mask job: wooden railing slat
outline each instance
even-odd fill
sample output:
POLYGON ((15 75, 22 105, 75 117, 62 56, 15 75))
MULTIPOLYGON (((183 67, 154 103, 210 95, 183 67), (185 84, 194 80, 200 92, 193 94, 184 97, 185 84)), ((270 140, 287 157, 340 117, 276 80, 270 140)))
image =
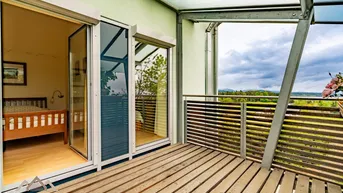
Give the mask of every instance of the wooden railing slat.
MULTIPOLYGON (((301 173, 309 173, 314 172, 313 176, 317 176, 321 179, 331 178, 332 183, 334 181, 343 184, 343 179, 338 179, 339 175, 343 174, 342 164, 343 158, 343 119, 341 113, 343 114, 343 102, 339 102, 339 107, 323 107, 309 106, 289 105, 286 114, 278 145, 275 159, 279 160, 273 164, 278 165, 286 169, 293 169, 297 168, 301 173)), ((187 100, 187 127, 189 131, 188 136, 191 142, 197 143, 217 149, 221 149, 233 153, 239 153, 240 148, 238 143, 240 134, 240 103, 237 102, 229 103, 217 101, 203 101, 187 100)), ((247 102, 246 135, 247 158, 253 160, 261 161, 273 119, 276 103, 247 102)))

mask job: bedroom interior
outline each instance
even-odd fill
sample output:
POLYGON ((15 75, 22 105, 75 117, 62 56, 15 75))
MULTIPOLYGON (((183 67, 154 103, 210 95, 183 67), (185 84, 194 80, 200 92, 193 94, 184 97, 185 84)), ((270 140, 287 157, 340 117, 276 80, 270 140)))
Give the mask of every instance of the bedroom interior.
POLYGON ((4 185, 20 182, 26 179, 51 173, 87 162, 88 149, 87 94, 87 27, 82 24, 65 20, 6 3, 2 3, 2 12, 3 84, 3 101, 4 161, 4 185))

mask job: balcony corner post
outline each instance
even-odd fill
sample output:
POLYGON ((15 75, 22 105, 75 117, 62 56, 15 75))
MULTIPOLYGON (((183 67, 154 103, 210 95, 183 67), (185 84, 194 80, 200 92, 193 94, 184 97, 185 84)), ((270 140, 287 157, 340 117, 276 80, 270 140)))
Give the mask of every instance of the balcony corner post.
POLYGON ((183 36, 182 31, 183 20, 180 14, 178 13, 177 12, 177 17, 176 26, 177 30, 176 33, 177 37, 176 54, 176 86, 177 92, 176 90, 177 95, 176 99, 177 103, 176 108, 178 109, 176 110, 177 116, 176 114, 177 122, 177 129, 176 127, 177 135, 177 142, 183 142, 184 134, 183 121, 182 123, 184 113, 183 110, 183 58, 183 44, 182 46, 183 40, 183 36))
POLYGON ((242 102, 241 105, 241 130, 240 147, 240 152, 241 158, 246 159, 246 118, 247 114, 246 109, 247 104, 244 102, 242 102))
POLYGON ((183 143, 187 143, 187 104, 188 102, 186 98, 184 101, 184 132, 183 143))

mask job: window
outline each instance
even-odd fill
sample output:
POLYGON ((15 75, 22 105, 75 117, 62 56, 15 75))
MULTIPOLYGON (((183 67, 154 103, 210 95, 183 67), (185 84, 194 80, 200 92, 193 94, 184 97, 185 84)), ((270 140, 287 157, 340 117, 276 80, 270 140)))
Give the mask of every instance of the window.
POLYGON ((136 146, 142 145, 163 139, 168 137, 167 131, 168 99, 168 50, 141 42, 137 42, 135 48, 135 67, 136 71, 135 78, 136 110, 136 146))

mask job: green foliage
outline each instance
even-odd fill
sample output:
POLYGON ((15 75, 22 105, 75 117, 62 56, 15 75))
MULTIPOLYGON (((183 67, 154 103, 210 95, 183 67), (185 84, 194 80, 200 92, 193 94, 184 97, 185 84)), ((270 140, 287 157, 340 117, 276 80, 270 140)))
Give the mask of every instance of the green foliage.
POLYGON ((109 81, 113 81, 117 79, 117 78, 116 74, 110 71, 101 71, 101 89, 102 95, 110 95, 111 91, 111 87, 107 85, 109 81))
MULTIPOLYGON (((244 91, 240 90, 241 91, 221 91, 220 90, 219 95, 228 95, 257 96, 278 96, 278 93, 272 92, 271 91, 257 90, 244 91)), ((332 101, 312 100, 290 100, 290 104, 302 106, 308 106, 329 107, 337 107, 338 103, 336 101, 332 101)), ((259 99, 255 99, 249 98, 251 99, 245 98, 219 98, 219 101, 224 102, 254 102, 273 103, 277 103, 277 99, 262 99, 264 98, 259 99)))
POLYGON ((140 64, 136 66, 136 78, 137 76, 136 83, 136 95, 165 95, 167 92, 167 59, 162 55, 157 55, 152 58, 153 59, 148 58, 143 64, 140 64))
MULTIPOLYGON (((274 92, 261 90, 255 90, 245 91, 239 90, 241 91, 221 91, 220 90, 219 95, 240 95, 245 96, 243 95, 252 96, 278 96, 278 94, 274 92)), ((219 98, 219 101, 224 102, 259 102, 272 103, 276 103, 277 101, 277 99, 257 99, 239 98, 219 98)))
POLYGON ((337 101, 324 101, 320 100, 320 101, 299 100, 295 100, 291 102, 295 105, 302 106, 311 106, 328 107, 337 107, 338 105, 337 101))

